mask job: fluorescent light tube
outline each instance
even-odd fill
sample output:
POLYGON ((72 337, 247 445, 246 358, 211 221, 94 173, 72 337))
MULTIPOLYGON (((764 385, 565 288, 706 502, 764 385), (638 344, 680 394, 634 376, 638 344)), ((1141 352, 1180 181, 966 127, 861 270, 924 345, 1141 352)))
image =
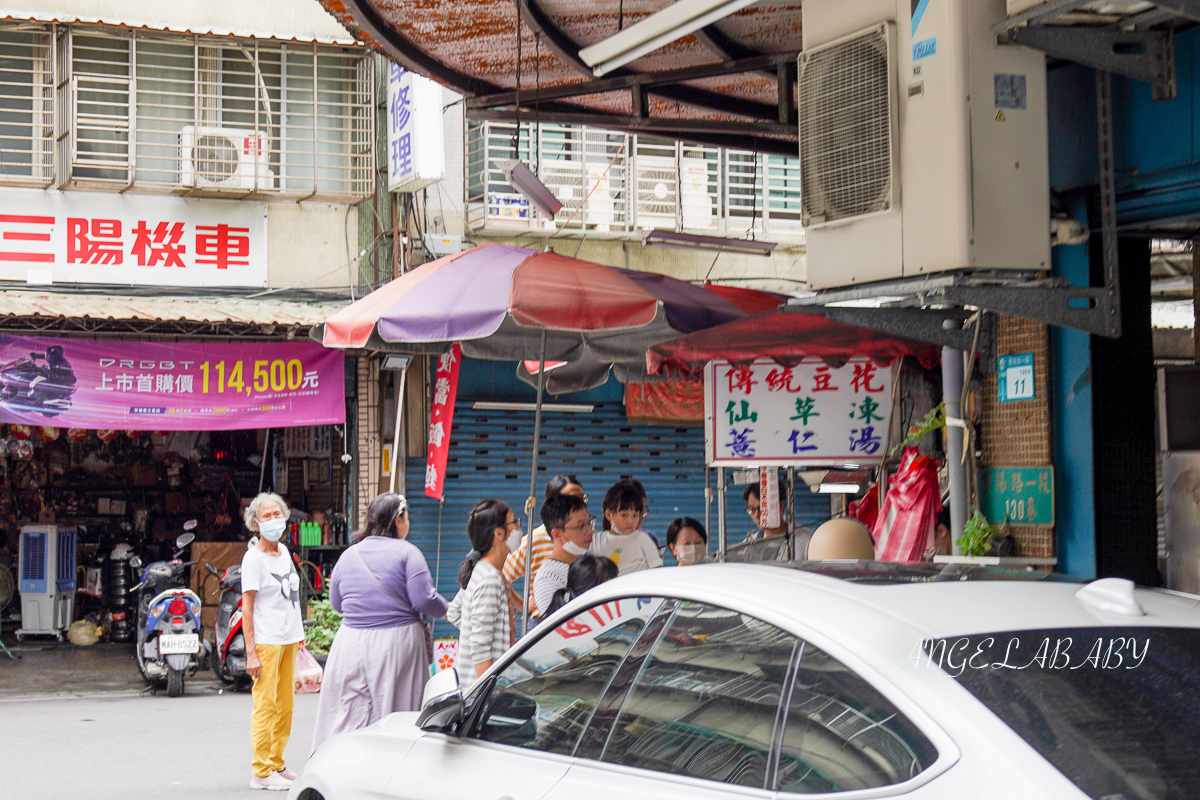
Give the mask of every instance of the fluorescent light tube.
POLYGON ((598 77, 608 73, 635 59, 753 4, 757 0, 678 0, 670 6, 600 42, 578 51, 580 58, 593 69, 594 75, 598 77))
POLYGON ((827 494, 855 494, 861 491, 861 485, 856 483, 821 483, 815 488, 818 493, 827 494))
POLYGON ((544 215, 552 220, 562 206, 550 189, 541 182, 528 166, 517 159, 507 159, 494 162, 503 172, 507 182, 540 210, 544 215))
MULTIPOLYGON (((477 401, 472 404, 472 408, 476 410, 519 411, 527 411, 532 412, 536 410, 536 403, 488 401, 477 401)), ((545 403, 541 406, 543 411, 574 413, 591 413, 594 409, 594 405, 580 404, 565 404, 545 403)))
POLYGON ((644 246, 663 246, 687 249, 695 249, 747 255, 770 256, 777 243, 774 242, 702 235, 659 230, 644 230, 642 236, 644 246))

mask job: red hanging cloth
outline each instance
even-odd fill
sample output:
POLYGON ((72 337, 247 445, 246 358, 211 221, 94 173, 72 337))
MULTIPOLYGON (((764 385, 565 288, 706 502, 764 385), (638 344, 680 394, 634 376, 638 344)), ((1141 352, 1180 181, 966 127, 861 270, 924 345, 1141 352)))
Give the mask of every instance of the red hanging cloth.
POLYGON ((928 456, 919 455, 918 450, 910 447, 904 450, 898 472, 892 480, 872 532, 876 542, 876 560, 897 562, 920 561, 934 543, 937 516, 942 510, 938 480, 938 463, 928 456))

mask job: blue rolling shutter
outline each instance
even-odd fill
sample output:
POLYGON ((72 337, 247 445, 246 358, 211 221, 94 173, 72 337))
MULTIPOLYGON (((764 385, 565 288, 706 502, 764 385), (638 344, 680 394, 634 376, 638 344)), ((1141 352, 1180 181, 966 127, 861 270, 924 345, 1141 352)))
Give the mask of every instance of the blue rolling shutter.
MULTIPOLYGON (((665 529, 677 515, 704 519, 704 442, 702 429, 628 424, 623 403, 601 403, 589 414, 546 412, 543 416, 537 500, 539 510, 547 479, 558 473, 576 474, 589 496, 589 508, 599 518, 604 492, 619 478, 632 477, 644 483, 651 511, 646 526, 665 545, 665 529)), ((470 547, 464 526, 472 505, 484 498, 497 498, 509 504, 520 519, 524 517, 524 502, 528 492, 534 421, 533 412, 474 410, 468 400, 456 404, 440 525, 438 503, 424 495, 425 458, 408 459, 406 474, 411 524, 409 539, 423 550, 440 592, 450 600, 458 590, 457 571, 470 547)), ((828 517, 829 499, 804 492, 797 500, 797 521, 806 523, 828 517)), ((740 511, 740 492, 730 486, 730 542, 740 539, 751 525, 740 511)), ((456 629, 441 621, 434 627, 437 637, 456 636, 456 629)))

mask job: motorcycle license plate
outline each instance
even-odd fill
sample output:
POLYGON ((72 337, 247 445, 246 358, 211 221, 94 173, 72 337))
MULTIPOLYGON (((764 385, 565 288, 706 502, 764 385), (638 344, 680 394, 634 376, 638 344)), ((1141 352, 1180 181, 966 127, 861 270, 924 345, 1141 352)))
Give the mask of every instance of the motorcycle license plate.
POLYGON ((169 634, 159 636, 159 651, 161 655, 180 654, 190 654, 199 651, 199 638, 197 634, 169 634))

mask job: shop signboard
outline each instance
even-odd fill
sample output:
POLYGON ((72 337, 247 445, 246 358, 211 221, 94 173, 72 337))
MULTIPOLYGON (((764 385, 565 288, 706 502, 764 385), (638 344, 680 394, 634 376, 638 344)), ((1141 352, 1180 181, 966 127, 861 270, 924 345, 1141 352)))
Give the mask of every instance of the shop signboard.
POLYGON ((432 80, 405 70, 395 63, 389 63, 387 86, 387 134, 388 190, 398 192, 414 192, 441 180, 445 173, 442 93, 441 86, 432 80))
POLYGON ((428 437, 427 463, 425 487, 425 494, 433 499, 443 500, 445 476, 457 389, 458 376, 461 359, 461 345, 455 344, 440 356, 435 376, 434 393, 428 437))
POLYGON ((1003 524, 1006 520, 1013 525, 1053 526, 1054 522, 1054 489, 1053 468, 1049 466, 1036 467, 1006 467, 980 470, 979 479, 980 508, 988 521, 994 524, 1003 524))
POLYGON ((204 287, 265 287, 267 283, 267 204, 259 202, 189 198, 172 196, 6 189, 5 213, 0 214, 0 279, 32 284, 77 283, 204 287))
POLYGON ((766 358, 741 367, 722 361, 709 362, 705 370, 706 461, 710 466, 809 466, 877 463, 883 458, 891 406, 893 377, 890 368, 882 368, 867 359, 853 359, 841 367, 832 367, 820 360, 805 361, 793 367, 786 367, 766 358))
POLYGON ((227 430, 337 424, 345 422, 344 353, 311 342, 249 343, 199 343, 107 341, 41 337, 0 336, 0 421, 38 426, 140 430, 227 430))

